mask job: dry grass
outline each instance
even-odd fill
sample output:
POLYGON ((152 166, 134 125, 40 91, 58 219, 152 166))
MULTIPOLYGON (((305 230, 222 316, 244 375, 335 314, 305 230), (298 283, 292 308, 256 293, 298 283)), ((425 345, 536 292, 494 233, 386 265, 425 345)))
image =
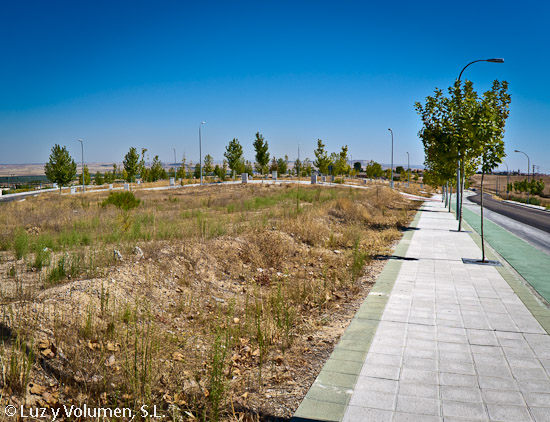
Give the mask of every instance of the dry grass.
POLYGON ((369 291, 374 255, 387 254, 413 216, 416 206, 387 188, 360 190, 356 189, 259 185, 238 185, 155 192, 137 191, 142 206, 130 212, 99 206, 106 193, 89 194, 83 197, 47 195, 0 206, 0 218, 7 223, 0 228, 0 269, 3 309, 1 354, 4 374, 2 397, 15 404, 36 405, 78 404, 139 407, 143 404, 156 405, 173 420, 269 420, 269 416, 288 417, 294 411, 358 301, 369 291), (113 249, 120 250, 124 261, 115 260, 113 249), (13 355, 13 371, 6 364, 13 355), (132 251, 139 245, 144 255, 132 251))

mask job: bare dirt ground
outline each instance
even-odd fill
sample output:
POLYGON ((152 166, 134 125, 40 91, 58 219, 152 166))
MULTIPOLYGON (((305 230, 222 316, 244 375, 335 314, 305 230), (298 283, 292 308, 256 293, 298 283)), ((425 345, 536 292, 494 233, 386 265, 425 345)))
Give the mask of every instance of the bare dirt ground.
POLYGON ((0 228, 0 288, 3 315, 1 324, 2 404, 59 408, 64 405, 141 408, 156 405, 168 420, 222 420, 233 421, 286 420, 292 415, 384 265, 373 256, 388 255, 419 207, 386 188, 359 190, 342 187, 246 186, 241 185, 154 192, 138 191, 139 207, 128 211, 101 205, 108 193, 73 196, 45 195, 25 201, 0 205, 0 217, 7 223, 0 228))

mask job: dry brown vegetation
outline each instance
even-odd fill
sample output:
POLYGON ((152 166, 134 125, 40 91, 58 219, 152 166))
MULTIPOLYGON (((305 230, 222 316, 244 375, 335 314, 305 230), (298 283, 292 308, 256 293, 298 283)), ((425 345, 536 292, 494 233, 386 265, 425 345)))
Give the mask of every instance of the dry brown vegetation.
POLYGON ((2 403, 31 406, 87 405, 140 408, 143 404, 157 405, 169 420, 274 420, 292 415, 383 264, 373 256, 388 254, 418 206, 385 187, 365 189, 282 186, 235 185, 136 193, 142 204, 131 212, 101 205, 107 193, 63 196, 53 194, 0 205, 0 263, 2 315, 1 326, 2 403), (115 258, 114 249, 119 251, 123 260, 115 258))

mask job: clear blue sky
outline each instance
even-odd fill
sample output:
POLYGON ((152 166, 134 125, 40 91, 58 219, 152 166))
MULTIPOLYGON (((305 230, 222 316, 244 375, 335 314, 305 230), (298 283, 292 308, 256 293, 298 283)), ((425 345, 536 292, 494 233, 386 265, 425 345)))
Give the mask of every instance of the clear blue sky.
POLYGON ((394 1, 390 2, 306 1, 38 1, 3 1, 0 13, 0 163, 46 162, 53 144, 67 145, 74 158, 80 161, 79 137, 85 141, 85 161, 120 162, 130 146, 145 147, 166 162, 172 162, 174 146, 179 160, 183 154, 195 163, 198 159, 198 126, 203 119, 203 153, 222 160, 225 146, 235 136, 242 142, 247 159, 253 159, 252 141, 257 130, 267 138, 272 155, 295 158, 299 141, 303 157, 312 157, 317 138, 322 138, 331 152, 347 143, 352 157, 389 163, 391 138, 387 128, 392 126, 395 136, 394 163, 406 163, 406 151, 410 152, 411 164, 423 164, 423 149, 417 133, 421 125, 413 104, 432 94, 435 87, 445 88, 452 84, 463 66, 474 59, 504 57, 505 64, 478 63, 468 68, 463 77, 472 80, 480 93, 488 89, 493 79, 508 80, 512 101, 505 139, 510 168, 526 170, 526 158, 512 150, 524 150, 541 170, 550 173, 550 85, 547 78, 550 65, 550 1, 394 1))

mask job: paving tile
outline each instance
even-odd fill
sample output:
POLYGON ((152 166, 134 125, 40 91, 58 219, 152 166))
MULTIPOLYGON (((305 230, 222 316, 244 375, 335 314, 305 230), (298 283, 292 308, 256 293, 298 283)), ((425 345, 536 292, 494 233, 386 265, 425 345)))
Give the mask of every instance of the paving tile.
POLYGON ((483 389, 509 390, 514 391, 519 390, 518 383, 513 379, 500 378, 492 377, 488 377, 480 376, 478 378, 479 386, 483 389))
POLYGON ((353 406, 366 407, 375 409, 390 410, 395 410, 395 405, 396 395, 394 394, 377 391, 363 390, 355 390, 348 405, 353 406))
POLYGON ((512 367, 511 369, 514 377, 519 380, 548 380, 550 379, 548 375, 544 369, 540 368, 532 368, 516 367, 512 367))
POLYGON ((480 388, 463 387, 454 386, 440 386, 441 398, 444 400, 458 401, 473 402, 483 402, 480 388))
POLYGON ((496 365, 484 363, 480 363, 476 362, 475 365, 478 375, 483 376, 490 376, 502 378, 512 378, 512 373, 509 368, 507 364, 505 365, 496 365))
POLYGON ((422 384, 414 382, 404 382, 399 382, 398 394, 404 396, 425 398, 434 399, 438 399, 439 395, 438 390, 438 386, 435 384, 422 384))
MULTIPOLYGON (((363 422, 368 421, 387 422, 391 422, 392 418, 392 411, 353 406, 348 406, 346 413, 343 419, 343 422, 363 422)), ((324 418, 319 420, 325 420, 324 418)))
POLYGON ((440 422, 441 420, 439 416, 433 416, 421 414, 411 414, 407 413, 395 412, 393 416, 392 422, 440 422))
POLYGON ((358 377, 355 375, 345 374, 332 372, 327 370, 323 369, 319 374, 315 382, 325 385, 340 386, 340 387, 353 388, 355 384, 358 377))
POLYGON ((544 366, 543 365, 540 360, 532 358, 519 357, 515 357, 511 356, 512 357, 507 357, 508 362, 511 367, 537 368, 540 369, 544 366))
POLYGON ((479 386, 477 377, 468 375, 448 373, 439 373, 440 386, 448 386, 465 387, 476 388, 479 386))
POLYGON ((440 361, 439 364, 439 371, 442 372, 461 374, 468 375, 477 375, 473 364, 464 362, 440 361))
POLYGON ((522 406, 512 406, 498 405, 488 404, 487 408, 491 421, 524 422, 532 422, 529 412, 526 407, 522 406))
POLYGON ((419 369, 423 370, 432 371, 438 371, 438 361, 435 359, 426 359, 420 358, 406 357, 403 361, 403 368, 419 369))
POLYGON ((397 405, 396 410, 400 412, 426 415, 430 415, 439 416, 439 401, 435 399, 431 399, 398 395, 397 400, 397 405))
POLYGON ((324 386, 316 383, 315 382, 308 392, 307 395, 309 399, 325 402, 346 405, 349 401, 351 397, 352 390, 346 388, 331 386, 324 386))
POLYGON ((328 371, 349 374, 353 375, 355 374, 359 374, 363 365, 361 362, 348 361, 338 360, 330 358, 325 364, 323 368, 328 371))
POLYGON ((517 383, 521 391, 536 392, 546 393, 550 393, 550 381, 538 380, 519 380, 517 383))
POLYGON ((499 390, 483 389, 482 392, 483 399, 485 403, 496 404, 500 404, 520 406, 525 406, 525 401, 522 395, 519 391, 499 390))
POLYGON ((378 378, 359 376, 355 384, 355 390, 366 390, 383 392, 387 393, 396 394, 398 385, 397 381, 388 379, 378 378))
POLYGON ((328 422, 340 422, 342 419, 346 410, 346 406, 344 405, 320 401, 308 399, 307 396, 300 405, 294 416, 298 418, 303 418, 307 420, 320 420, 328 422))
POLYGON ((502 351, 503 351, 505 356, 520 357, 535 358, 536 356, 534 352, 529 348, 521 349, 523 348, 507 347, 502 347, 502 351))
POLYGON ((441 361, 452 362, 462 362, 469 363, 473 362, 471 354, 466 352, 458 352, 440 351, 439 354, 439 360, 441 361))
POLYGON ((550 422, 550 408, 531 408, 530 411, 534 418, 536 422, 550 422))
POLYGON ((475 420, 486 420, 487 416, 484 405, 480 403, 470 403, 454 401, 442 400, 442 412, 444 417, 457 417, 475 420))
POLYGON ((417 369, 403 368, 401 374, 400 381, 407 382, 414 382, 424 384, 438 384, 438 373, 436 372, 421 370, 417 369))
POLYGON ((369 377, 389 379, 394 380, 398 380, 400 375, 400 367, 395 366, 379 365, 371 365, 365 364, 360 373, 361 376, 365 376, 369 377))
POLYGON ((540 407, 546 407, 550 408, 550 394, 539 393, 531 392, 524 392, 523 394, 526 401, 529 406, 540 407))
POLYGON ((395 366, 401 366, 402 357, 398 355, 392 355, 377 353, 369 353, 366 357, 365 363, 370 364, 380 365, 395 366))

